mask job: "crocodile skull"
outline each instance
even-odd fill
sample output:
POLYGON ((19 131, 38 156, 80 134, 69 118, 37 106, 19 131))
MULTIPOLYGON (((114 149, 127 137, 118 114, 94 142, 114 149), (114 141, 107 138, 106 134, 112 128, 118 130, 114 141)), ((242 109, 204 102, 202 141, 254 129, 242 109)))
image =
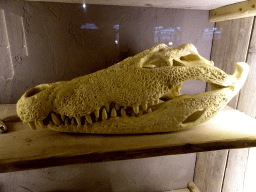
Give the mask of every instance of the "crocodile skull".
POLYGON ((46 129, 63 132, 97 133, 102 134, 152 133, 159 132, 168 132, 182 130, 204 122, 215 116, 240 89, 244 83, 248 73, 249 69, 248 65, 244 63, 237 63, 234 75, 228 75, 221 70, 213 66, 213 62, 205 59, 199 55, 196 48, 191 44, 186 44, 176 48, 171 48, 163 43, 127 59, 106 69, 68 81, 57 82, 50 84, 41 84, 27 91, 20 99, 17 104, 17 112, 22 121, 29 124, 34 130, 36 126, 46 129), (183 82, 188 80, 199 80, 207 82, 212 91, 191 95, 181 95, 180 90, 183 82), (158 102, 161 100, 165 102, 158 102))

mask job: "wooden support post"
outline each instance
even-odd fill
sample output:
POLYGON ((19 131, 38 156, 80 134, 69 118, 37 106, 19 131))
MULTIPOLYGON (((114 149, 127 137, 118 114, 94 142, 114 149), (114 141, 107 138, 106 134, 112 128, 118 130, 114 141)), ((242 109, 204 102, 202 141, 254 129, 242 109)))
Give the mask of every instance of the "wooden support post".
POLYGON ((247 0, 249 1, 245 1, 238 3, 222 7, 212 10, 210 12, 209 20, 212 22, 216 22, 234 19, 236 19, 254 16, 256 15, 256 0, 247 0))
POLYGON ((228 150, 223 150, 219 151, 207 152, 197 153, 197 160, 195 170, 194 182, 197 186, 200 191, 205 192, 221 192, 222 184, 224 176, 224 174, 228 152, 228 150))
MULTIPOLYGON (((228 74, 233 74, 235 67, 235 62, 246 62, 247 53, 250 39, 251 35, 251 31, 253 23, 253 17, 245 18, 237 20, 220 22, 216 23, 214 36, 211 55, 211 60, 213 60, 215 66, 223 70, 228 74)), ((239 93, 229 102, 229 106, 235 109, 237 108, 237 104, 239 93)))
MULTIPOLYGON (((243 184, 249 149, 241 149, 237 150, 230 150, 201 153, 197 154, 197 158, 194 181, 200 190, 205 192, 209 191, 220 192, 227 192, 231 191, 234 192, 243 191, 243 184)), ((232 74, 234 70, 234 64, 240 61, 244 62, 248 61, 247 56, 254 18, 252 17, 229 21, 217 22, 215 28, 211 57, 217 67, 223 70, 228 74, 232 74)), ((256 97, 252 99, 253 92, 251 90, 256 89, 256 87, 252 87, 255 83, 251 83, 253 78, 256 76, 256 70, 251 70, 249 79, 247 85, 246 84, 242 90, 239 98, 239 94, 233 98, 228 105, 239 110, 243 109, 254 110, 254 102, 256 105, 256 97)), ((252 42, 250 47, 253 47, 252 42)), ((248 55, 248 56, 250 60, 250 55, 248 55)))

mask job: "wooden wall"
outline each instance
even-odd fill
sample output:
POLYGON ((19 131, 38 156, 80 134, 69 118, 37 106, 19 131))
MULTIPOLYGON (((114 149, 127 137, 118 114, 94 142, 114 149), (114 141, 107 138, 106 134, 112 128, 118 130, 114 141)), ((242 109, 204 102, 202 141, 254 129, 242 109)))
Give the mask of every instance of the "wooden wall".
MULTIPOLYGON (((219 67, 227 73, 232 74, 234 70, 236 62, 247 62, 250 66, 251 69, 247 80, 244 86, 236 97, 232 99, 228 105, 252 117, 256 118, 256 38, 256 34, 255 17, 250 17, 248 18, 238 19, 229 21, 217 22, 214 29, 219 32, 214 34, 211 56, 211 60, 215 61, 215 66, 219 67)), ((252 187, 254 183, 253 178, 255 178, 256 169, 252 162, 255 160, 256 152, 255 148, 247 148, 243 149, 237 149, 198 153, 195 171, 194 181, 198 187, 203 192, 246 192, 253 191, 252 187)))

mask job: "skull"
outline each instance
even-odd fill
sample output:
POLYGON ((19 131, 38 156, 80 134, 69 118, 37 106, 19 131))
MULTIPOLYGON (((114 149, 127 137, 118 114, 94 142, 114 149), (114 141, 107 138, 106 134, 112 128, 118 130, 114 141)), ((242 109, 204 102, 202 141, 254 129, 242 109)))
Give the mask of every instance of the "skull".
POLYGON ((213 66, 213 62, 205 59, 199 55, 194 45, 190 44, 186 44, 176 48, 171 48, 164 44, 160 44, 154 47, 127 59, 106 69, 68 81, 57 82, 50 84, 41 84, 27 91, 20 99, 17 104, 17 112, 22 121, 29 124, 31 128, 35 129, 36 127, 46 129, 63 132, 95 133, 102 134, 125 134, 167 132, 183 130, 204 122, 215 116, 241 88, 245 81, 249 71, 248 65, 244 63, 237 63, 235 71, 233 75, 229 75, 217 68, 213 66), (191 95, 181 95, 180 90, 183 82, 189 80, 199 80, 207 82, 212 91, 191 95))

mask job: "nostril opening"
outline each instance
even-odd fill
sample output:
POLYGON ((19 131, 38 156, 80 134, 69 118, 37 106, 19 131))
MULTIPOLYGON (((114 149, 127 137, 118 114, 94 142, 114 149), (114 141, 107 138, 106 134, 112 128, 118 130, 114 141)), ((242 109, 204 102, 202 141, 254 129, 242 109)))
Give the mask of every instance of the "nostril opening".
POLYGON ((40 85, 36 87, 32 88, 26 92, 25 97, 31 97, 48 88, 50 86, 47 84, 43 84, 45 85, 40 85))

